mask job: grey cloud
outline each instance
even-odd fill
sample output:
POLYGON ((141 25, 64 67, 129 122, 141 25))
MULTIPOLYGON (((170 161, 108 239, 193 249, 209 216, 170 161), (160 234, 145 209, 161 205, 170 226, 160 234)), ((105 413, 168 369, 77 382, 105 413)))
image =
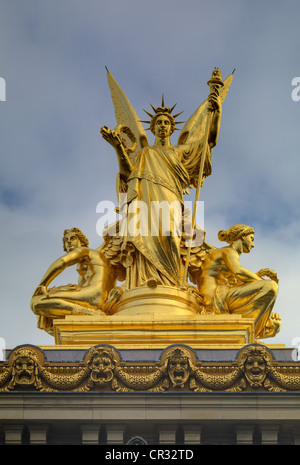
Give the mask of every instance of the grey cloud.
POLYGON ((0 334, 11 347, 24 342, 37 343, 51 343, 52 339, 35 327, 35 318, 28 306, 35 286, 48 265, 61 254, 61 235, 65 227, 79 226, 83 229, 95 247, 102 241, 96 232, 96 204, 103 199, 116 201, 115 186, 117 164, 113 151, 100 137, 99 130, 103 124, 114 126, 115 122, 104 66, 108 66, 141 117, 149 102, 157 104, 163 91, 170 105, 176 103, 185 120, 207 96, 208 90, 206 83, 214 66, 220 66, 224 77, 236 67, 233 83, 223 107, 223 120, 219 142, 213 153, 213 173, 200 192, 205 204, 205 225, 209 242, 217 244, 217 231, 240 221, 251 223, 257 231, 257 245, 246 261, 251 269, 266 259, 265 267, 274 262, 281 277, 280 291, 277 311, 285 322, 284 330, 275 340, 289 344, 294 333, 296 283, 300 279, 296 264, 298 253, 290 244, 298 241, 299 191, 298 187, 299 157, 298 127, 300 104, 291 100, 291 79, 298 74, 298 3, 231 1, 155 1, 150 4, 136 0, 125 2, 114 0, 108 2, 71 0, 46 2, 21 1, 3 2, 0 26, 2 50, 0 75, 5 78, 7 86, 7 102, 0 102, 1 157, 0 164, 1 261, 0 265, 2 309, 0 313, 0 334))

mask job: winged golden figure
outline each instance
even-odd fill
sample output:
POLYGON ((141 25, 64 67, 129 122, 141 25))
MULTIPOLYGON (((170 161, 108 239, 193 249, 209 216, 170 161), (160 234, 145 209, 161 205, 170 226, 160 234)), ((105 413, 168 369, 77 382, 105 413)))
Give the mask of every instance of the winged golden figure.
MULTIPOLYGON (((184 194, 204 181, 211 173, 212 149, 217 143, 221 123, 222 105, 232 81, 232 73, 223 83, 220 72, 216 67, 209 82, 210 92, 208 97, 196 110, 187 121, 179 134, 177 145, 171 143, 170 138, 179 123, 176 119, 181 113, 173 114, 175 106, 169 107, 165 106, 164 95, 160 106, 156 107, 152 106, 152 112, 145 111, 150 119, 142 122, 125 94, 108 70, 107 75, 116 117, 117 125, 113 131, 104 125, 100 130, 103 137, 115 149, 118 159, 119 171, 117 177, 117 192, 122 195, 122 212, 126 211, 126 223, 122 225, 121 261, 127 269, 127 287, 131 288, 146 285, 163 285, 180 286, 182 282, 184 255, 182 244, 185 232, 186 216, 184 205, 184 194), (149 125, 149 130, 154 134, 154 144, 150 145, 143 125, 146 121, 149 125), (202 161, 203 167, 199 181, 199 167, 202 161)), ((104 235, 105 239, 102 251, 111 249, 115 239, 110 235, 109 226, 104 235)))

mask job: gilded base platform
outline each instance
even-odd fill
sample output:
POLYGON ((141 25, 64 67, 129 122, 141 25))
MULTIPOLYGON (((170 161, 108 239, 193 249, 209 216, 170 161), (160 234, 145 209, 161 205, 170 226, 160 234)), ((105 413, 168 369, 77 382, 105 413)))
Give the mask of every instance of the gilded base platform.
POLYGON ((152 348, 160 348, 178 343, 189 345, 194 348, 211 347, 230 347, 236 345, 242 346, 254 342, 254 320, 231 315, 192 316, 188 320, 177 317, 170 319, 150 319, 149 315, 147 320, 142 317, 133 321, 131 317, 121 316, 93 317, 68 316, 62 320, 56 320, 54 325, 55 333, 55 344, 71 346, 89 346, 101 344, 114 345, 117 349, 152 348))
POLYGON ((113 310, 115 314, 109 315, 102 313, 96 316, 75 315, 67 316, 63 319, 54 320, 54 330, 55 344, 67 346, 89 346, 101 344, 107 344, 112 345, 118 349, 162 348, 177 343, 189 345, 193 348, 243 346, 254 342, 254 320, 235 315, 222 314, 216 315, 199 315, 200 304, 193 295, 179 289, 160 287, 152 288, 141 288, 125 292, 113 310))

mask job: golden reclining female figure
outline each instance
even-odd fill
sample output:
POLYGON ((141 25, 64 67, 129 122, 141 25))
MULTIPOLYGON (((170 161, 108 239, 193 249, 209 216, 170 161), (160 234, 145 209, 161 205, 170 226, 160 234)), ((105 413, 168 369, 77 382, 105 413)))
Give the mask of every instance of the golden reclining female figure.
POLYGON ((221 230, 218 234, 219 239, 228 243, 225 247, 213 249, 206 258, 197 276, 197 283, 200 293, 203 297, 204 304, 207 309, 215 313, 241 314, 246 317, 255 319, 255 338, 261 338, 274 337, 280 330, 280 317, 276 314, 271 314, 278 292, 278 282, 276 273, 268 269, 261 270, 255 273, 242 267, 240 263, 240 254, 249 253, 254 246, 254 230, 250 226, 237 224, 226 231, 221 230), (263 279, 264 274, 272 278, 268 280, 263 279))

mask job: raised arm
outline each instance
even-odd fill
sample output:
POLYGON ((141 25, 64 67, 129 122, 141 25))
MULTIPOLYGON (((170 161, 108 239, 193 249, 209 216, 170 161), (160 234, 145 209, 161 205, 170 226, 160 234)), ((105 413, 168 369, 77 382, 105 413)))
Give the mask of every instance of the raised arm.
POLYGON ((100 131, 104 139, 113 146, 117 154, 119 166, 120 175, 126 178, 129 176, 133 168, 133 165, 129 157, 122 141, 119 135, 115 131, 111 131, 111 129, 105 126, 103 126, 100 131))
POLYGON ((221 100, 218 94, 216 93, 212 93, 209 97, 209 106, 208 111, 213 111, 212 123, 211 125, 210 132, 208 137, 208 141, 210 148, 213 148, 217 143, 220 131, 221 120, 222 110, 221 100))

